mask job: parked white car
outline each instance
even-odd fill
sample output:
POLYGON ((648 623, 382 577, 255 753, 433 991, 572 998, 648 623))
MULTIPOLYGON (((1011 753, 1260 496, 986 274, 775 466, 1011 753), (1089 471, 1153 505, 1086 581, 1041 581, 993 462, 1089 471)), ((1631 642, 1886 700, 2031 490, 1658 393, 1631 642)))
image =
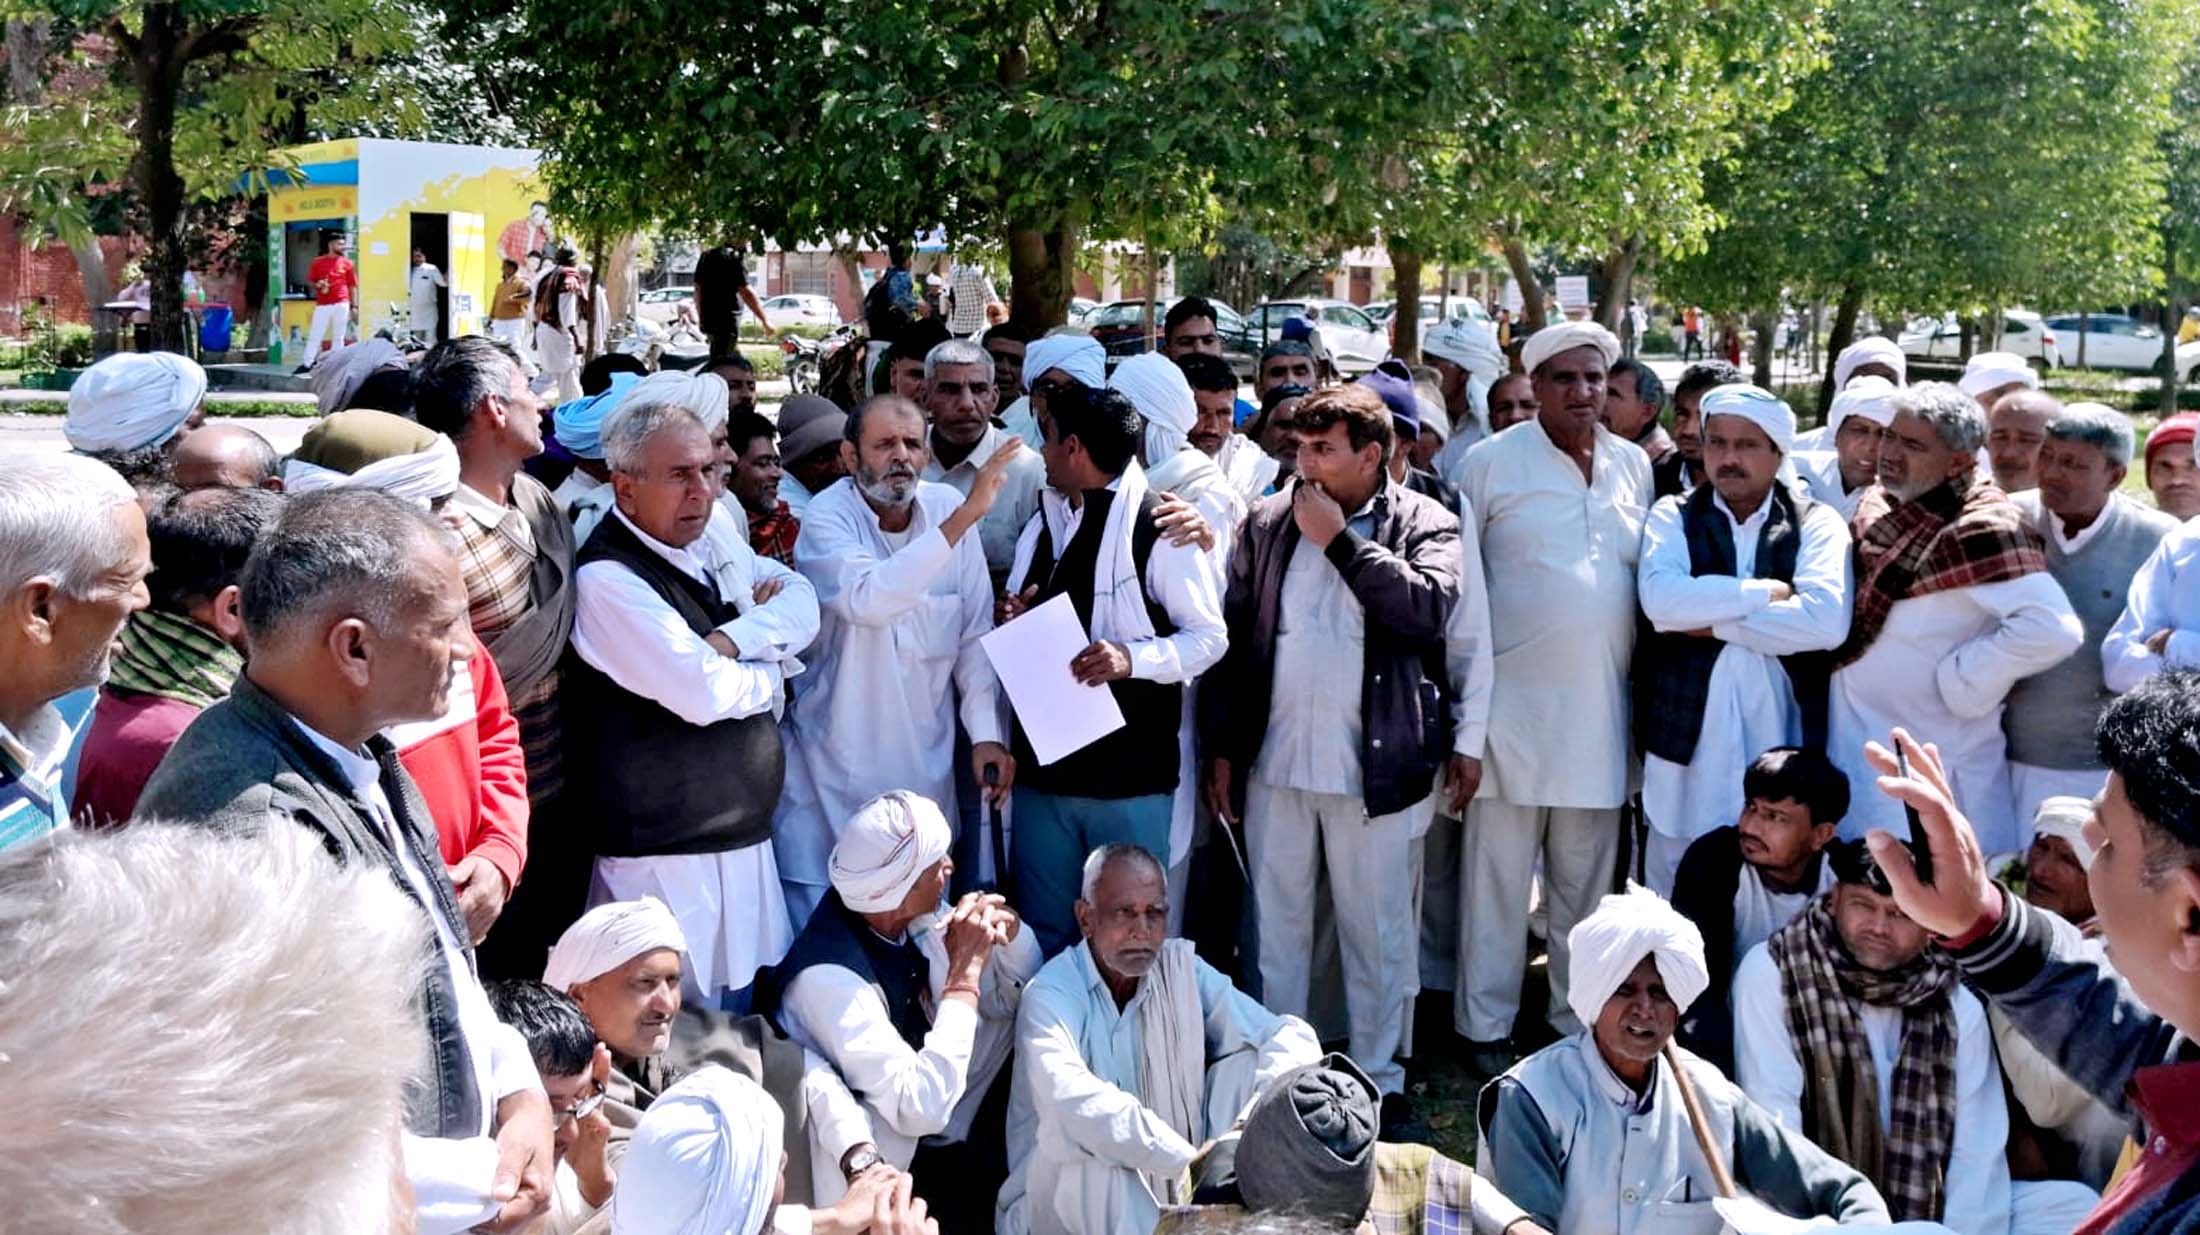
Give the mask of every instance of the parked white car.
POLYGON ((2081 344, 2080 317, 2070 313, 2047 319, 2047 325, 2057 337, 2059 350, 2066 365, 2079 365, 2081 355, 2086 368, 2146 372, 2156 371, 2162 362, 2162 337, 2159 329, 2122 314, 2086 314, 2081 344))
POLYGON ((788 293, 771 297, 761 302, 766 315, 774 327, 798 325, 832 328, 842 324, 842 318, 837 305, 830 296, 788 293))
POLYGON ((1319 311, 1317 327, 1332 364, 1342 375, 1353 376, 1370 371, 1389 354, 1388 332, 1354 304, 1339 300, 1294 300, 1263 303, 1246 314, 1247 329, 1257 347, 1279 337, 1288 318, 1308 316, 1309 304, 1319 311))
POLYGON ((685 306, 690 315, 694 313, 694 296, 692 286, 679 285, 644 291, 639 294, 635 308, 636 316, 668 327, 679 316, 681 307, 685 306))
MULTIPOLYGON (((2025 358, 2035 369, 2046 371, 2062 367, 2072 354, 2059 336, 2037 313, 2024 310, 2007 310, 2004 316, 2003 335, 1999 349, 2025 358)), ((1954 315, 1915 319, 1898 339, 1898 346, 1906 356, 1953 362, 1961 355, 1961 326, 1954 315)), ((1974 336, 1973 351, 1989 350, 1983 340, 1974 336)))

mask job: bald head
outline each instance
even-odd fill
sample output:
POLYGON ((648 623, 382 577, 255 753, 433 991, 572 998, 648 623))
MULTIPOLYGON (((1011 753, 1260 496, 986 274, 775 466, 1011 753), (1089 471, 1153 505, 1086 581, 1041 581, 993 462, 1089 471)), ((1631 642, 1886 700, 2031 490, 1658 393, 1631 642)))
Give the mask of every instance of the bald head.
POLYGON ((184 437, 177 446, 171 460, 172 479, 178 488, 188 490, 207 488, 258 488, 281 490, 281 460, 270 443, 257 432, 242 426, 223 424, 206 426, 184 437))

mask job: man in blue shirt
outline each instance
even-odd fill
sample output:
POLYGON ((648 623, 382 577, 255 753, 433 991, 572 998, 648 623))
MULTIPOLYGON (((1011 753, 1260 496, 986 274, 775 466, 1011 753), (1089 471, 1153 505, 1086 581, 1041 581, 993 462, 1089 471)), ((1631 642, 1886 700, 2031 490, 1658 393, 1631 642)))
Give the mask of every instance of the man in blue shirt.
POLYGON ((60 765, 74 735, 51 702, 102 682, 107 673, 113 644, 127 616, 149 604, 145 578, 152 567, 145 520, 133 488, 108 466, 81 455, 26 452, 0 460, 0 851, 45 835, 66 824, 67 810, 60 793, 60 765))

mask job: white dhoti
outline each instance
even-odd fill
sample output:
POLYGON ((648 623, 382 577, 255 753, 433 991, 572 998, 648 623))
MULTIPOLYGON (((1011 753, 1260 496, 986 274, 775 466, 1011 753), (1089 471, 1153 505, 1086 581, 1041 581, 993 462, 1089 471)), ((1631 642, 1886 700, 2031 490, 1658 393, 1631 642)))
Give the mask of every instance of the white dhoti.
POLYGON ((333 304, 317 304, 310 321, 303 354, 298 362, 310 368, 323 353, 322 342, 327 339, 330 350, 342 347, 347 343, 351 319, 351 306, 347 301, 333 304))
POLYGON ((741 990, 751 985, 757 968, 779 962, 793 939, 770 841, 733 850, 711 853, 636 857, 597 857, 589 896, 589 906, 654 896, 671 909, 687 942, 683 987, 686 998, 715 1008, 724 992, 741 990))
POLYGON ((1521 806, 1487 797, 1470 802, 1461 849, 1461 931, 1457 948, 1460 967, 1454 1006, 1456 1030, 1476 1042, 1508 1038, 1518 1015, 1531 886, 1540 855, 1549 939, 1549 1024, 1564 1035, 1582 1029, 1567 1004, 1568 934, 1612 888, 1620 833, 1619 809, 1521 806))
POLYGON ((1274 787, 1255 777, 1247 789, 1246 834, 1261 945, 1259 959, 1264 1004, 1278 1014, 1308 1017, 1311 961, 1315 948, 1315 918, 1308 900, 1318 884, 1325 883, 1341 951, 1351 1055, 1385 1093, 1403 1093, 1404 1070, 1397 1058, 1406 1045, 1407 1022, 1418 986, 1418 891, 1414 845, 1434 817, 1433 797, 1403 811, 1370 817, 1360 798, 1274 787))
POLYGON ((555 389, 559 404, 581 398, 578 374, 578 360, 571 337, 566 331, 544 324, 538 324, 535 331, 535 343, 541 371, 538 381, 542 383, 544 391, 555 389))

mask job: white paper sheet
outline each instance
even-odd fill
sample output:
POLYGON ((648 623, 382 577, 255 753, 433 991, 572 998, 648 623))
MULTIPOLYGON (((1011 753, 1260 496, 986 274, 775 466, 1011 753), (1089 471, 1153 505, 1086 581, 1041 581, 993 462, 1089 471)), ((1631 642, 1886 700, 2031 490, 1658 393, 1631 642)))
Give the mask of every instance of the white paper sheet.
POLYGON ((982 637, 980 642, 1004 688, 1040 764, 1049 765, 1123 727, 1127 723, 1108 688, 1081 684, 1070 672, 1070 662, 1091 643, 1067 594, 1057 596, 982 637))

